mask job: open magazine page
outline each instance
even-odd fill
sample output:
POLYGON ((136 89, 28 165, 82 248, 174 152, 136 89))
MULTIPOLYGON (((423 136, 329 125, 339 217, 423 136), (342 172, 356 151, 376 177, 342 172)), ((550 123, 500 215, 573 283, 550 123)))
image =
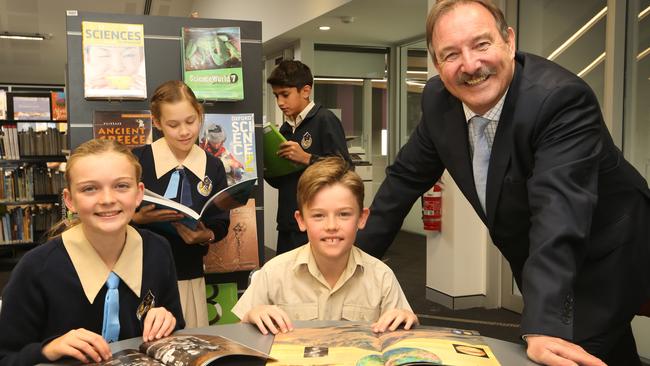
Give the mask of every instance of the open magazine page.
POLYGON ((202 209, 200 214, 202 215, 211 204, 217 207, 219 210, 224 212, 245 205, 252 194, 257 179, 255 176, 250 178, 244 179, 224 189, 209 199, 202 209))
MULTIPOLYGON (((237 183, 218 192, 208 199, 199 213, 180 203, 164 197, 149 190, 145 189, 143 201, 141 205, 155 204, 157 209, 172 209, 180 212, 187 216, 179 221, 193 230, 198 226, 198 221, 209 207, 213 204, 220 212, 226 212, 232 209, 245 205, 252 194, 257 178, 250 178, 237 183)), ((165 223, 160 223, 169 226, 165 223)))
MULTIPOLYGON (((386 333, 379 336, 383 351, 383 356, 380 360, 385 364, 397 365, 414 364, 438 364, 447 365, 496 366, 500 365, 496 358, 481 336, 477 332, 450 328, 426 327, 419 327, 411 330, 404 330, 386 333)), ((371 358, 362 359, 362 364, 373 364, 371 358)))
POLYGON ((168 337, 155 341, 143 343, 140 347, 140 351, 155 359, 161 361, 164 365, 183 366, 198 366, 207 365, 211 362, 222 357, 234 355, 259 357, 264 359, 268 358, 268 355, 243 345, 219 336, 182 334, 168 337))
POLYGON ((131 366, 135 365, 140 366, 160 366, 165 364, 158 361, 148 356, 133 349, 127 349, 118 352, 113 355, 112 359, 104 362, 98 363, 89 364, 88 366, 131 366))
POLYGON ((356 365, 357 361, 373 355, 380 358, 380 351, 381 343, 371 330, 369 324, 358 324, 352 323, 339 326, 311 328, 297 328, 290 332, 277 334, 274 339, 270 354, 276 361, 269 361, 267 365, 275 366, 286 365, 356 365))
POLYGON ((276 361, 266 363, 271 366, 290 365, 355 365, 359 366, 400 365, 443 365, 466 366, 500 366, 492 352, 477 332, 449 328, 427 327, 419 327, 413 330, 401 330, 377 335, 371 331, 370 324, 353 323, 333 327, 299 328, 291 332, 276 335, 270 354, 276 361))
POLYGON ((154 341, 142 343, 139 347, 139 351, 132 349, 126 349, 115 353, 111 360, 99 363, 90 364, 89 366, 146 366, 150 365, 183 366, 201 366, 208 365, 213 361, 226 356, 248 356, 263 359, 269 359, 268 355, 223 337, 214 335, 182 334, 177 334, 154 341))

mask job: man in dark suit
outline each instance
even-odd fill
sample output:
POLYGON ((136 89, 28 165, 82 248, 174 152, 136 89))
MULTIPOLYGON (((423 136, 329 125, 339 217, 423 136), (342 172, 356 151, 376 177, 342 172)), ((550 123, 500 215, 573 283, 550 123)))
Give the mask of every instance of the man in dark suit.
POLYGON ((534 361, 549 365, 603 365, 601 360, 611 365, 641 365, 629 323, 642 304, 650 298, 650 192, 646 181, 623 157, 607 132, 595 94, 581 79, 557 65, 537 56, 516 52, 514 31, 506 25, 503 14, 490 0, 439 0, 430 12, 427 22, 427 41, 434 64, 440 75, 429 80, 422 95, 422 120, 387 172, 386 178, 376 195, 366 229, 358 235, 359 246, 371 254, 381 256, 390 244, 415 200, 435 183, 446 168, 488 228, 493 241, 509 262, 524 299, 521 331, 528 344, 528 355, 534 361))

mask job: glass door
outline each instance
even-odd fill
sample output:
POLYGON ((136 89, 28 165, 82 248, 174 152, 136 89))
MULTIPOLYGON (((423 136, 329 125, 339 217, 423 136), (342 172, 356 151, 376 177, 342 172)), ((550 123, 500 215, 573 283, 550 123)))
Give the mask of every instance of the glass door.
MULTIPOLYGON (((584 79, 594 91, 602 107, 604 96, 606 32, 607 0, 584 0, 577 2, 558 0, 521 0, 509 2, 508 6, 519 7, 515 13, 509 9, 508 14, 517 13, 517 50, 533 53, 554 61, 584 79)), ((502 307, 518 312, 522 312, 523 304, 521 293, 514 280, 508 262, 501 257, 501 301, 502 307)), ((509 19, 510 23, 514 25, 513 19, 509 19)))

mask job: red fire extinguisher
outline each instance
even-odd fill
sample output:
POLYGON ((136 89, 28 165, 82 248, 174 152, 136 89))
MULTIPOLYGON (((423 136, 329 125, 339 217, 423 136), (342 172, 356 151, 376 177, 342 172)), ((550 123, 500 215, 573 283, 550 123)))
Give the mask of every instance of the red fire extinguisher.
POLYGON ((442 187, 440 183, 436 183, 431 189, 424 193, 421 198, 422 206, 422 217, 424 230, 441 232, 442 204, 442 187))

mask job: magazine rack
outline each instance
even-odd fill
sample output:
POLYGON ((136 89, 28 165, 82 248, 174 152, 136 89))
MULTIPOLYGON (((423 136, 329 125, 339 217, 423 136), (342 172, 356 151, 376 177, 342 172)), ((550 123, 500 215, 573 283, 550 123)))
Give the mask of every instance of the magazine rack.
MULTIPOLYGON (((241 31, 242 68, 244 83, 244 100, 232 102, 219 102, 207 101, 203 103, 205 113, 238 114, 253 113, 255 120, 255 138, 258 181, 254 196, 256 202, 255 213, 259 262, 263 263, 264 248, 263 243, 263 186, 262 174, 263 170, 262 141, 262 66, 261 22, 251 21, 134 15, 79 12, 68 10, 66 19, 67 41, 67 66, 66 81, 69 105, 68 111, 70 148, 73 149, 83 142, 93 138, 93 113, 97 110, 105 111, 118 110, 149 110, 148 100, 131 100, 115 98, 100 100, 95 99, 91 100, 84 99, 84 85, 81 26, 82 21, 143 24, 145 36, 145 59, 147 95, 151 96, 156 87, 167 80, 182 80, 182 46, 181 31, 182 27, 212 28, 217 27, 239 27, 241 31)), ((249 270, 231 273, 206 275, 206 283, 237 282, 239 290, 246 288, 249 270)), ((160 137, 154 128, 153 139, 160 137)))

